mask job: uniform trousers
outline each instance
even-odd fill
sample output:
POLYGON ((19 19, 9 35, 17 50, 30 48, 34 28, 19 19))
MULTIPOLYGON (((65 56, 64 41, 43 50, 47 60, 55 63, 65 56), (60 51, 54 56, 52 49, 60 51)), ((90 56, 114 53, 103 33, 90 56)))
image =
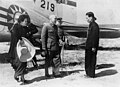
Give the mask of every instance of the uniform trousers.
POLYGON ((94 79, 95 75, 95 71, 96 61, 97 49, 96 52, 93 52, 92 49, 86 49, 85 52, 85 67, 86 75, 90 77, 93 77, 94 79))
POLYGON ((54 75, 58 75, 59 73, 59 68, 61 64, 61 59, 60 58, 59 51, 50 51, 50 49, 47 53, 47 57, 45 59, 45 75, 49 74, 48 73, 48 69, 51 65, 52 67, 53 76, 54 75))

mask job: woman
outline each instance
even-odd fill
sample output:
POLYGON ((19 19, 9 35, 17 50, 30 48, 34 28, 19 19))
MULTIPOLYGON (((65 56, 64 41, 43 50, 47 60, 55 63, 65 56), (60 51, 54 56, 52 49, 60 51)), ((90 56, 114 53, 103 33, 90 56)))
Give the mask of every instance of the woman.
POLYGON ((20 15, 19 20, 18 18, 18 23, 16 23, 13 27, 12 32, 13 34, 11 38, 14 38, 11 43, 12 45, 12 49, 14 49, 10 51, 13 51, 9 53, 13 54, 11 56, 13 60, 12 65, 15 71, 14 77, 16 81, 20 82, 20 81, 24 83, 27 83, 27 80, 25 80, 24 75, 26 69, 27 63, 28 62, 21 62, 17 56, 16 47, 18 40, 21 40, 21 44, 22 42, 22 38, 20 37, 27 37, 27 32, 28 34, 27 29, 27 25, 29 20, 29 16, 27 15, 20 15))

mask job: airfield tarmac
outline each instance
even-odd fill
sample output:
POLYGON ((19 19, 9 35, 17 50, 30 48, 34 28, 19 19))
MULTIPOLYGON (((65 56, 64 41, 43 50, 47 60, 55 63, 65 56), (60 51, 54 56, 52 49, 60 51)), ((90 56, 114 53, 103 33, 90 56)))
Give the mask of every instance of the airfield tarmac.
MULTIPOLYGON (((62 78, 56 78, 46 79, 44 76, 44 69, 42 68, 37 70, 33 70, 31 69, 25 76, 26 79, 30 80, 30 84, 24 85, 21 86, 26 87, 120 87, 120 44, 120 38, 116 38, 118 39, 106 39, 100 40, 100 49, 98 52, 97 59, 97 63, 98 69, 96 69, 96 78, 85 78, 84 75, 85 74, 84 67, 84 49, 76 50, 65 50, 64 53, 64 62, 67 63, 69 64, 61 69, 61 72, 63 76, 62 78)), ((18 83, 14 80, 13 75, 14 75, 14 71, 12 68, 9 63, 3 62, 5 61, 7 57, 7 53, 9 48, 9 44, 7 43, 0 43, 0 70, 0 87, 21 87, 20 83, 18 83)), ((37 55, 38 60, 39 59, 41 58, 40 55, 37 55)), ((77 40, 73 42, 75 43, 79 43, 77 38, 77 40)), ((32 67, 32 66, 29 62, 30 67, 32 67)), ((50 69, 50 74, 51 72, 51 67, 50 69)), ((39 61, 38 62, 39 64, 39 61)))

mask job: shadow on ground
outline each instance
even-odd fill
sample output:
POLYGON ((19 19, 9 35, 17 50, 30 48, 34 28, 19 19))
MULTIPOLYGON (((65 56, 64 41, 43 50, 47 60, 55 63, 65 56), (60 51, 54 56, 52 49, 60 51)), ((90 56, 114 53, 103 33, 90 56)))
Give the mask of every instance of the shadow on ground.
MULTIPOLYGON (((117 71, 113 69, 108 69, 110 70, 105 70, 100 72, 96 74, 96 77, 101 77, 106 76, 113 75, 119 72, 117 72, 117 71)), ((101 64, 96 66, 96 70, 101 69, 114 67, 116 65, 112 64, 101 64)))
POLYGON ((96 77, 100 77, 113 75, 118 73, 116 70, 112 69, 108 70, 105 70, 100 72, 96 74, 96 77))
MULTIPOLYGON (((72 62, 63 64, 62 65, 60 68, 72 67, 71 66, 73 67, 78 65, 82 65, 84 63, 80 62, 72 62)), ((45 69, 44 68, 45 65, 43 64, 39 64, 38 68, 32 67, 27 68, 27 73, 26 74, 35 70, 41 69, 45 69)), ((41 59, 37 60, 38 61, 44 61, 44 59, 39 60, 41 59)))
POLYGON ((116 65, 112 64, 98 64, 100 65, 96 65, 96 69, 100 69, 113 67, 116 65))
POLYGON ((0 63, 9 63, 9 57, 8 53, 4 53, 0 54, 0 63))
MULTIPOLYGON (((54 79, 56 78, 51 75, 52 76, 48 78, 48 77, 43 76, 34 78, 30 80, 30 83, 42 81, 40 80, 45 80, 54 79)), ((69 75, 73 73, 79 73, 79 71, 85 71, 83 70, 75 70, 71 71, 61 71, 61 77, 57 77, 60 78, 62 78, 69 75)))
MULTIPOLYGON (((85 49, 85 45, 78 44, 76 45, 69 45, 64 48, 67 50, 76 50, 85 49)), ((112 50, 116 51, 120 50, 120 47, 105 47, 99 46, 98 50, 106 50, 104 51, 112 50)))

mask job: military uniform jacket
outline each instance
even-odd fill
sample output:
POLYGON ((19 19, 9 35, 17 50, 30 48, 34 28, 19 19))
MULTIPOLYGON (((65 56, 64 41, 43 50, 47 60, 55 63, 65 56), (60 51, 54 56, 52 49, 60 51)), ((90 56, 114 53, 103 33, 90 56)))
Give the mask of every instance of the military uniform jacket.
POLYGON ((62 39, 60 40, 65 41, 65 37, 63 36, 65 36, 64 32, 61 28, 61 26, 59 26, 58 29, 58 33, 59 39, 62 39))
POLYGON ((58 27, 55 25, 49 24, 51 23, 48 23, 44 24, 44 25, 42 29, 41 35, 42 45, 42 49, 45 50, 58 51, 59 49, 59 40, 58 31, 58 27))
POLYGON ((98 48, 99 42, 99 27, 97 23, 93 21, 93 23, 92 21, 89 25, 87 37, 86 44, 86 49, 97 48, 98 48))

